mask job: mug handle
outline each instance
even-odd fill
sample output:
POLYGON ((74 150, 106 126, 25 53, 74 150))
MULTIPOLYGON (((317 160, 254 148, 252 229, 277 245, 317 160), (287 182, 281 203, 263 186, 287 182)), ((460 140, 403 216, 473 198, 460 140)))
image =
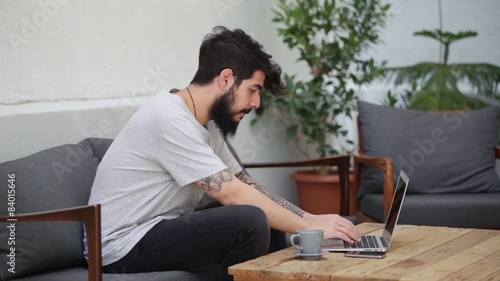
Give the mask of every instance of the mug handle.
POLYGON ((290 239, 290 241, 291 245, 300 250, 302 250, 302 247, 294 242, 295 238, 297 237, 301 238, 299 236, 299 234, 292 234, 289 239, 290 239))

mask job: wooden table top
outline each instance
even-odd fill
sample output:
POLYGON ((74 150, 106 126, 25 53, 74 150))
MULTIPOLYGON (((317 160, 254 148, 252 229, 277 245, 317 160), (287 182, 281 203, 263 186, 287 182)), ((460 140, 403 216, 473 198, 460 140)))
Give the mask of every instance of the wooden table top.
MULTIPOLYGON (((420 280, 500 280, 500 230, 403 225, 397 225, 395 235, 390 250, 384 259, 352 258, 344 257, 344 253, 327 253, 319 260, 315 261, 305 260, 295 257, 292 253, 297 250, 292 247, 252 260, 229 267, 229 273, 233 275, 236 281, 265 280, 269 281, 294 280, 420 280)), ((382 224, 365 223, 357 225, 362 233, 381 234, 382 224)))

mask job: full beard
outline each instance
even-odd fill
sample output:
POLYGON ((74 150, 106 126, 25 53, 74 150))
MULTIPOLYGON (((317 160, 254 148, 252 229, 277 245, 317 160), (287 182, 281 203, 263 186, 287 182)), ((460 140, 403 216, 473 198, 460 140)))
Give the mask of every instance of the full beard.
MULTIPOLYGON (((222 135, 225 140, 234 136, 237 130, 238 124, 239 126, 239 121, 235 121, 234 118, 235 113, 231 111, 231 109, 235 102, 235 96, 237 87, 234 85, 215 101, 210 110, 211 116, 215 123, 221 131, 222 135)), ((241 111, 247 113, 252 109, 248 110, 241 111)))

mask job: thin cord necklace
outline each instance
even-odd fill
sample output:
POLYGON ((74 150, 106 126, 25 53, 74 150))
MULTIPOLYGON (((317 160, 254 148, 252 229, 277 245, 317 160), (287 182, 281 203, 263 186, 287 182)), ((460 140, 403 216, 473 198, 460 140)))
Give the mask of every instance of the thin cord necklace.
POLYGON ((197 120, 197 116, 195 104, 191 93, 188 87, 186 87, 187 90, 189 94, 190 98, 191 99, 194 111, 195 120, 196 118, 197 120))

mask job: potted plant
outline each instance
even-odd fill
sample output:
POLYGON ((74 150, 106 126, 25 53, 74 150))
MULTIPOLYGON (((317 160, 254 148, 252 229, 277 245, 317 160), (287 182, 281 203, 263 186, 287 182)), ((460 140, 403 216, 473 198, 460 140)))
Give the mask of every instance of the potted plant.
MULTIPOLYGON (((461 31, 454 33, 437 29, 435 30, 423 30, 415 32, 414 36, 424 36, 438 41, 443 51, 438 62, 423 62, 408 66, 387 68, 388 78, 393 79, 395 86, 411 85, 411 88, 406 90, 402 98, 404 103, 407 108, 429 111, 430 110, 465 110, 482 108, 492 102, 500 102, 500 97, 497 86, 500 81, 500 67, 487 63, 449 63, 449 52, 451 44, 463 39, 478 36, 476 31, 461 31), (461 84, 468 84, 474 93, 473 95, 467 94, 458 86, 461 84)), ((388 103, 392 106, 396 105, 397 99, 393 93, 388 92, 388 103)))
MULTIPOLYGON (((355 110, 356 88, 369 83, 376 77, 382 74, 384 63, 376 63, 374 59, 365 57, 365 52, 370 46, 379 42, 378 32, 385 24, 388 15, 389 5, 377 0, 370 1, 360 0, 280 0, 274 13, 273 21, 279 24, 278 33, 289 48, 298 50, 300 54, 298 60, 306 63, 310 72, 309 78, 300 79, 295 75, 285 74, 285 80, 288 86, 286 95, 274 98, 268 95, 263 96, 262 105, 257 112, 257 118, 268 108, 273 106, 281 112, 280 116, 287 127, 286 138, 295 142, 302 153, 308 159, 328 156, 347 152, 339 143, 339 139, 346 136, 347 132, 339 118, 351 117, 351 113, 355 110), (331 144, 336 142, 337 146, 331 144)), ((298 184, 300 206, 309 212, 332 212, 330 211, 310 211, 305 204, 304 195, 313 195, 312 189, 301 193, 301 185, 298 184)), ((302 174, 306 174, 308 182, 319 175, 327 176, 328 172, 317 169, 314 174, 308 173, 293 174, 295 181, 300 180, 302 174)), ((333 205, 329 196, 319 195, 329 200, 328 205, 333 205)), ((319 199, 312 199, 316 206, 319 199)), ((353 143, 348 139, 346 143, 353 143)))
MULTIPOLYGON (((499 102, 498 84, 500 83, 500 67, 487 63, 449 63, 450 45, 459 40, 478 36, 477 31, 459 31, 455 33, 443 30, 442 5, 441 0, 438 0, 439 29, 433 30, 423 30, 415 32, 414 36, 422 36, 439 41, 439 62, 423 62, 408 66, 387 68, 388 79, 393 79, 395 86, 410 85, 411 89, 405 89, 405 93, 401 97, 405 107, 420 110, 458 110, 477 109, 491 103, 499 102), (466 94, 459 88, 460 84, 468 84, 474 93, 466 94)), ((389 90, 388 95, 388 104, 393 107, 399 99, 389 90)))

